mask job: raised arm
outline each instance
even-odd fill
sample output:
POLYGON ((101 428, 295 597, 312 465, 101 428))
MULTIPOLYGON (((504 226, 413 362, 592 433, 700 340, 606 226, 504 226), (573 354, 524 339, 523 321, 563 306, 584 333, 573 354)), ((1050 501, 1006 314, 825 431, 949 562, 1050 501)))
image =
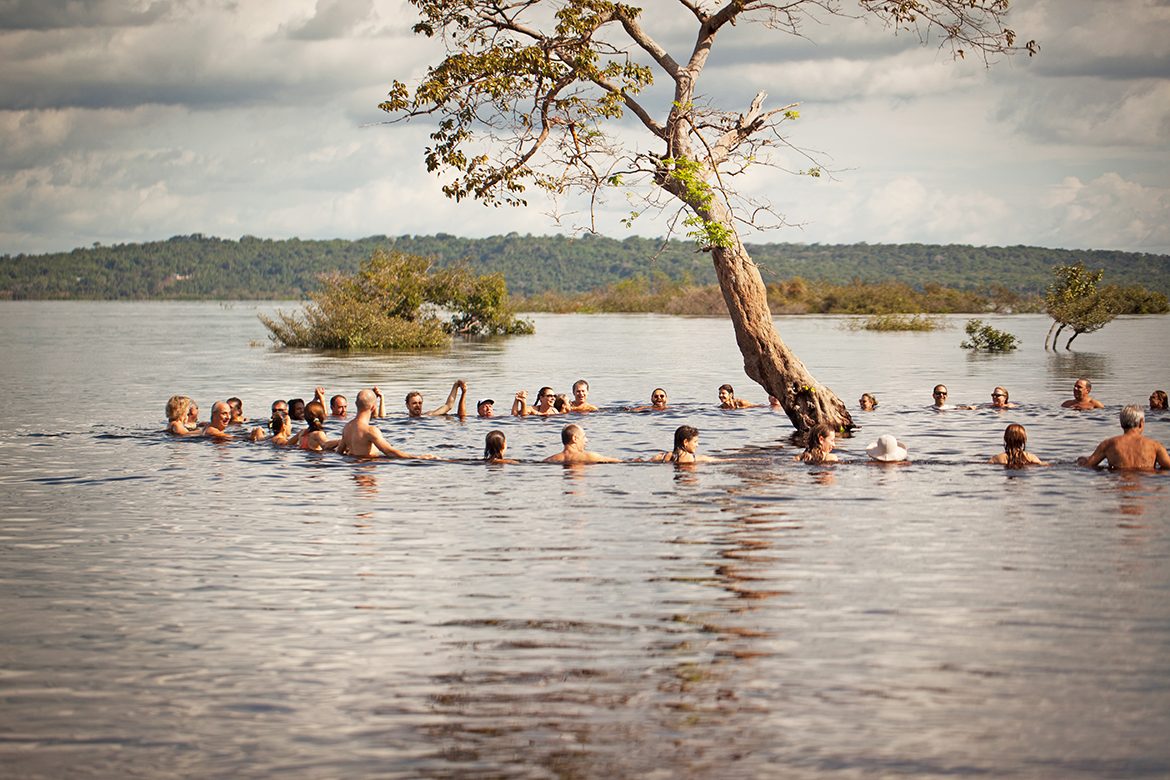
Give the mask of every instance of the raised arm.
POLYGON ((377 407, 373 416, 380 418, 385 417, 384 401, 383 394, 377 386, 371 388, 377 399, 377 407))
POLYGON ((455 406, 458 392, 459 393, 461 385, 465 386, 462 380, 456 380, 453 384, 446 401, 442 405, 427 413, 427 416, 437 416, 449 414, 455 406))
POLYGON ((328 405, 325 398, 325 388, 321 386, 316 386, 313 401, 318 402, 328 411, 328 405))
POLYGON ((511 410, 512 416, 526 416, 528 412, 528 406, 526 400, 527 395, 526 390, 522 390, 516 393, 511 410))

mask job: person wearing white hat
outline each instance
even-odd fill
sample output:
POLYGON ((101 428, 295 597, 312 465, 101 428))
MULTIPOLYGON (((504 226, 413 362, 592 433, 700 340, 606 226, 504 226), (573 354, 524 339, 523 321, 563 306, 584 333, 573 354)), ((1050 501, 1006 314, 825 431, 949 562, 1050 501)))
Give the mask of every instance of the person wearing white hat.
POLYGON ((870 459, 880 462, 899 462, 906 461, 908 457, 908 450, 892 435, 886 434, 881 436, 865 449, 870 459))

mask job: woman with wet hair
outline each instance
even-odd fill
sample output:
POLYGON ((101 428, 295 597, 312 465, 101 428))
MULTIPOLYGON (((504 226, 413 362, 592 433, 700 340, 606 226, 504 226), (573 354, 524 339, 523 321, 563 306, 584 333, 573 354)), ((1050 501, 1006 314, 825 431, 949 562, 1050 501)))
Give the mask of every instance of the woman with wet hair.
POLYGON ((492 430, 486 435, 485 440, 484 460, 488 463, 517 463, 517 461, 507 458, 505 454, 507 445, 505 434, 501 431, 497 430, 492 430))
POLYGON ((312 402, 306 406, 304 417, 307 427, 296 436, 297 447, 306 450, 319 452, 335 447, 339 440, 330 441, 324 430, 324 418, 325 414, 323 404, 312 402))
POLYGON ((873 411, 878 404, 877 400, 871 393, 863 393, 859 400, 859 406, 862 411, 873 411))
POLYGON ((794 459, 804 462, 817 464, 831 462, 838 462, 838 457, 832 453, 836 440, 836 429, 827 424, 821 423, 814 426, 809 432, 805 451, 794 459))
POLYGON ((1009 468, 1021 468, 1028 465, 1049 465, 1035 456, 1026 451, 1027 437, 1026 429, 1020 424, 1012 423, 1007 426, 1004 433, 1004 452, 991 457, 989 464, 1003 465, 1009 468))
POLYGON ((269 425, 271 436, 266 436, 262 428, 257 427, 252 430, 250 437, 250 441, 266 441, 277 446, 286 446, 293 441, 292 422, 290 416, 284 411, 273 412, 269 425))
POLYGON ((688 425, 682 425, 677 428, 674 434, 673 450, 669 453, 663 452, 649 459, 654 462, 661 462, 683 464, 702 462, 713 462, 719 459, 697 454, 699 435, 698 429, 688 425))
POLYGON ((1166 391, 1160 390, 1154 390, 1149 399, 1149 410, 1165 410, 1170 409, 1170 403, 1168 403, 1168 396, 1166 391))
POLYGON ((718 396, 720 403, 719 408, 724 410, 739 409, 754 407, 755 405, 743 399, 736 398, 734 392, 733 387, 729 384, 723 384, 718 389, 718 396))

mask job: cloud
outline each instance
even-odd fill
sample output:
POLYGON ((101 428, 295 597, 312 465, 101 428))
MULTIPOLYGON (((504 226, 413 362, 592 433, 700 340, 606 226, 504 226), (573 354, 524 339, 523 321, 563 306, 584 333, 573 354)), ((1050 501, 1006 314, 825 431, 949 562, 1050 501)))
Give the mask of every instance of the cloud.
POLYGON ((1062 241, 1062 245, 1086 248, 1100 246, 1101 236, 1112 236, 1120 245, 1140 250, 1162 252, 1170 251, 1170 224, 1166 218, 1170 211, 1170 186, 1155 187, 1128 180, 1116 173, 1109 172, 1089 181, 1068 177, 1048 188, 1042 203, 1050 221, 1041 238, 1047 241, 1062 241))
POLYGON ((375 22, 373 0, 318 0, 315 14, 305 22, 288 24, 284 29, 288 38, 296 40, 315 41, 349 37, 370 22, 375 22))
POLYGON ((134 3, 123 0, 72 0, 68 2, 56 2, 52 0, 0 0, 0 30, 46 30, 66 28, 140 26, 150 25, 170 15, 178 4, 170 0, 140 0, 134 3))

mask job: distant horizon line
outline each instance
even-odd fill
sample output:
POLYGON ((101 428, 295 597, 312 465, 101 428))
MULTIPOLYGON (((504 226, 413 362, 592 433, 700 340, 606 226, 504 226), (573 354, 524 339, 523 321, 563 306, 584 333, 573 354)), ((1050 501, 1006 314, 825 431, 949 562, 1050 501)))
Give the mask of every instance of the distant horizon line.
MULTIPOLYGON (((596 233, 584 233, 577 235, 558 233, 521 233, 513 231, 485 236, 462 236, 442 231, 433 233, 371 234, 355 238, 336 237, 324 238, 304 238, 297 236, 281 238, 263 237, 248 233, 234 238, 206 234, 198 231, 187 234, 177 234, 164 238, 110 243, 99 241, 67 249, 32 252, 4 252, 0 257, 8 258, 71 253, 78 250, 164 243, 178 239, 212 240, 240 243, 248 239, 275 242, 320 242, 343 241, 352 243, 380 239, 450 239, 470 241, 485 241, 515 236, 522 238, 555 238, 569 240, 611 240, 619 243, 632 239, 663 243, 684 244, 694 243, 689 239, 633 235, 622 238, 596 233)), ((745 246, 779 246, 783 245, 839 247, 868 246, 915 246, 1041 249, 1066 252, 1114 252, 1161 257, 1170 256, 1170 247, 1166 251, 1105 248, 1078 248, 1046 246, 1038 244, 980 244, 955 242, 945 243, 916 241, 882 242, 859 241, 834 243, 821 241, 759 241, 743 240, 745 246)))

